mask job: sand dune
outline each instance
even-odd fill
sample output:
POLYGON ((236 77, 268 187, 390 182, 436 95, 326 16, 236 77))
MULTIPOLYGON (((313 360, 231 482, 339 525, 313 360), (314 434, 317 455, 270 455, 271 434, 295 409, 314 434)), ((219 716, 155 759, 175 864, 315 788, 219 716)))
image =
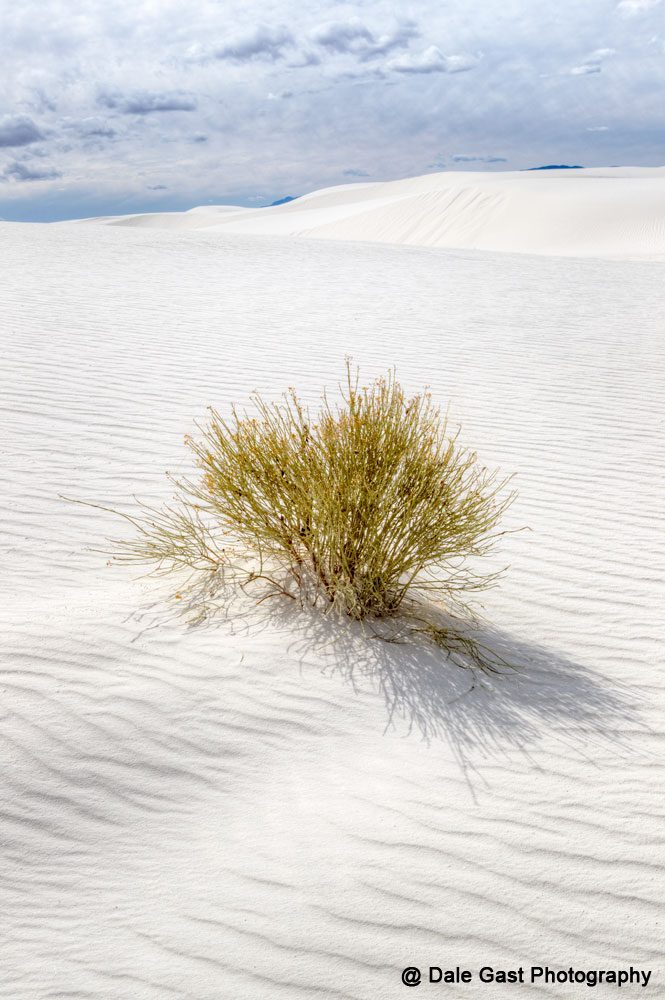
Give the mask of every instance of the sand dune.
MULTIPOLYGON (((196 211, 175 217, 191 232, 159 232, 154 221, 105 225, 1 225, 4 460, 0 520, 3 548, 0 870, 3 948, 0 996, 9 1000, 222 1000, 390 1000, 406 995, 399 976, 405 966, 610 969, 637 966, 654 972, 645 996, 659 996, 663 982, 663 576, 665 549, 663 270, 659 262, 590 260, 441 249, 437 240, 537 239, 515 206, 533 204, 551 221, 540 250, 551 254, 558 223, 563 247, 578 211, 593 230, 588 244, 565 244, 578 257, 603 241, 655 253, 663 231, 647 219, 665 179, 597 173, 590 178, 521 177, 513 185, 456 178, 456 193, 437 178, 336 189, 263 213, 196 211), (471 677, 424 650, 373 643, 280 605, 240 603, 205 628, 190 628, 168 609, 177 581, 140 579, 91 550, 122 529, 100 511, 65 503, 62 494, 130 509, 132 493, 157 500, 170 494, 163 472, 189 472, 182 438, 208 405, 244 401, 253 388, 275 396, 293 384, 312 402, 341 376, 345 354, 352 354, 368 378, 394 364, 408 390, 429 384, 485 460, 517 475, 519 498, 506 525, 532 528, 505 538, 506 581, 485 600, 494 642, 523 672, 471 689, 471 677), (267 226, 360 242, 296 240, 234 231, 237 226, 267 226), (570 213, 564 217, 538 197, 560 184, 570 213), (383 238, 429 246, 372 245, 383 238)), ((447 996, 570 999, 588 987, 480 985, 447 996)), ((600 1000, 618 995, 615 986, 590 990, 600 1000)))
POLYGON ((129 216, 106 220, 112 225, 182 229, 206 228, 238 233, 296 235, 329 239, 558 255, 665 260, 665 168, 608 168, 487 173, 463 172, 432 174, 395 182, 348 185, 319 191, 275 208, 242 210, 225 206, 201 207, 188 212, 129 216))

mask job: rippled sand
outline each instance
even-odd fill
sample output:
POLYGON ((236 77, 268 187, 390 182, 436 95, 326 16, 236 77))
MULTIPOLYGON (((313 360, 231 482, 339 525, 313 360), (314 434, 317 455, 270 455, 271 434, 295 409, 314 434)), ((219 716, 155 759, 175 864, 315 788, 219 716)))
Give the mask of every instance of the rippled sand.
MULTIPOLYGON (((2 996, 10 1000, 218 1000, 222 998, 388 1000, 406 995, 399 976, 404 966, 652 968, 651 997, 662 988, 663 788, 664 354, 662 265, 656 262, 576 259, 240 234, 214 228, 177 232, 134 227, 2 224, 3 322, 2 649, 1 802, 2 996), (253 388, 274 396, 293 384, 312 402, 343 375, 344 354, 352 354, 368 379, 394 365, 409 390, 428 383, 484 459, 518 475, 509 526, 530 525, 531 531, 507 536, 503 553, 511 571, 485 602, 496 642, 524 671, 471 691, 472 678, 426 650, 369 643, 281 605, 238 605, 206 628, 188 629, 164 600, 176 583, 141 579, 88 550, 122 529, 101 512, 63 502, 61 494, 122 507, 134 494, 157 499, 169 496, 163 473, 188 470, 182 437, 209 405, 244 401, 253 388)), ((459 991, 484 1000, 514 996, 506 986, 470 984, 459 991)), ((519 987, 519 997, 571 998, 571 986, 519 987)), ((601 986, 593 997, 615 997, 617 988, 601 986)))

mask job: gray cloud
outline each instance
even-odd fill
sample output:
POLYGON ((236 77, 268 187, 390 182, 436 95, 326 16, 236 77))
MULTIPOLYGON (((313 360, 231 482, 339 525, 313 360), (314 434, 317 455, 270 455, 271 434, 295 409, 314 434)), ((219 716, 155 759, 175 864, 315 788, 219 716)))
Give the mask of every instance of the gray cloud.
POLYGON ((398 48, 406 48, 412 38, 418 36, 419 32, 413 22, 406 22, 399 25, 392 31, 378 36, 356 17, 346 21, 329 22, 321 25, 310 32, 309 37, 312 42, 336 54, 354 54, 362 61, 369 61, 398 48))
POLYGON ((32 99, 28 102, 31 109, 38 113, 51 112, 56 111, 57 107, 55 103, 44 90, 40 88, 36 88, 32 99))
POLYGON ((68 123, 66 127, 70 127, 74 129, 83 137, 88 138, 114 138, 117 134, 117 130, 99 118, 87 118, 77 122, 68 123))
POLYGON ((117 135, 116 130, 110 127, 100 126, 95 128, 91 128, 82 132, 85 137, 111 138, 117 135))
POLYGON ((371 176, 366 172, 361 170, 353 169, 347 169, 342 172, 344 176, 360 177, 362 178, 371 176))
POLYGON ((265 59, 276 61, 284 56, 283 50, 294 45, 295 41, 290 31, 286 27, 271 28, 266 25, 259 25, 253 32, 239 36, 229 43, 214 50, 212 54, 215 59, 222 60, 232 60, 240 62, 253 59, 265 59))
POLYGON ((374 36, 369 30, 358 18, 344 22, 331 22, 321 25, 310 33, 310 38, 316 43, 334 52, 345 53, 356 50, 361 42, 374 44, 374 36))
POLYGON ((311 50, 306 50, 302 52, 301 51, 299 59, 288 64, 290 68, 303 68, 320 65, 321 59, 318 54, 311 50))
POLYGON ((154 191, 166 190, 168 189, 166 185, 160 184, 156 184, 158 185, 147 185, 147 190, 154 191))
POLYGON ((30 117, 25 115, 4 118, 0 123, 0 147, 6 148, 26 146, 31 143, 43 140, 45 136, 30 117))
POLYGON ((31 167, 22 162, 15 161, 4 169, 2 177, 5 181, 10 180, 21 182, 57 179, 63 175, 60 172, 52 168, 47 168, 31 167))
POLYGON ((195 111, 198 105, 195 97, 183 92, 153 92, 143 91, 123 96, 115 94, 104 93, 99 96, 98 103, 109 108, 119 111, 124 114, 144 115, 156 112, 179 111, 195 111))
POLYGON ((480 61, 480 55, 460 54, 444 55, 437 46, 432 45, 419 55, 407 54, 397 58, 388 63, 387 68, 400 73, 417 73, 426 74, 438 72, 449 73, 459 73, 475 68, 480 61))
POLYGON ((456 163, 476 162, 493 163, 507 162, 507 158, 498 156, 487 156, 471 154, 457 154, 452 156, 452 161, 456 163))

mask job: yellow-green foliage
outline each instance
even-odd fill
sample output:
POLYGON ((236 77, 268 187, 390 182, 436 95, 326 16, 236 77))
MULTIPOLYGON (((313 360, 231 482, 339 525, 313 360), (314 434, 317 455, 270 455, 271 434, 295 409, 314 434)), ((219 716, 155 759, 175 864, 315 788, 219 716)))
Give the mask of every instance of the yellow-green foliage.
MULTIPOLYGON (((324 395, 318 415, 311 415, 291 389, 278 404, 255 397, 252 416, 235 408, 226 420, 214 409, 198 440, 185 438, 201 470, 200 479, 176 481, 177 503, 160 511, 147 509, 145 518, 131 519, 139 530, 138 538, 122 545, 121 557, 156 562, 162 571, 181 566, 228 576, 241 582, 262 578, 274 584, 277 590, 339 611, 356 620, 387 618, 434 602, 448 611, 459 606, 463 592, 488 585, 495 577, 470 570, 467 559, 487 553, 496 538, 495 526, 513 494, 504 494, 505 482, 478 464, 475 454, 461 447, 427 393, 407 399, 394 374, 361 388, 347 361, 347 379, 341 402, 333 403, 324 395)), ((446 645, 447 630, 420 616, 421 629, 446 645)))

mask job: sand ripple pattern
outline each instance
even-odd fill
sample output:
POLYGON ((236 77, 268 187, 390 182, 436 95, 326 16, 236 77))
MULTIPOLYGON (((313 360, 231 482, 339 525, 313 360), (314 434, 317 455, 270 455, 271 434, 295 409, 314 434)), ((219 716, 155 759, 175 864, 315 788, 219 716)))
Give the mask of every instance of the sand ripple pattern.
MULTIPOLYGON (((407 965, 607 968, 635 964, 654 969, 649 997, 663 991, 663 635, 665 350, 662 265, 290 239, 200 231, 179 233, 127 227, 1 225, 3 483, 0 498, 3 563, 0 760, 1 997, 11 1000, 218 1000, 237 996, 260 1000, 389 1000, 406 995, 399 973, 407 965), (394 364, 409 389, 429 383, 482 456, 517 474, 520 498, 510 522, 532 528, 505 541, 511 574, 487 602, 500 647, 524 664, 523 674, 471 691, 471 679, 424 652, 365 643, 353 633, 333 635, 317 618, 279 608, 239 606, 212 626, 193 630, 171 617, 161 599, 171 588, 108 567, 92 548, 115 529, 102 513, 59 501, 59 493, 122 506, 131 496, 165 497, 163 472, 187 469, 182 437, 206 408, 296 385, 312 402, 341 375, 345 354, 353 355, 368 378, 394 364)), ((585 988, 470 986, 464 996, 569 998, 585 988)))

